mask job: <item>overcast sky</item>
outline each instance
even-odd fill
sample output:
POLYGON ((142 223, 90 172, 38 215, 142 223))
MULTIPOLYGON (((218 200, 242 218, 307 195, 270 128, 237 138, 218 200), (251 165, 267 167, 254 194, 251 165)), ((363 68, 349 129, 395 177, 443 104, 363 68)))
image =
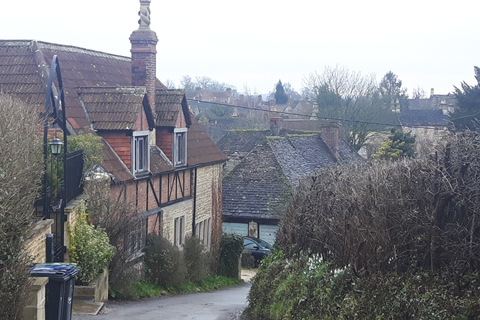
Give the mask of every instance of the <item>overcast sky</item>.
MULTIPOLYGON (((247 86, 251 93, 269 93, 279 79, 290 84, 299 92, 305 76, 315 72, 321 73, 326 66, 334 67, 338 65, 363 74, 375 74, 378 80, 391 69, 410 91, 420 86, 428 96, 432 87, 436 93, 446 94, 463 81, 474 84, 473 66, 480 65, 480 20, 478 16, 480 4, 472 0, 443 1, 410 0, 398 1, 376 0, 340 0, 330 1, 308 0, 245 0, 241 1, 209 0, 151 0, 151 27, 159 37, 157 48, 157 77, 164 82, 168 79, 178 86, 182 75, 204 76, 233 85, 241 93, 247 86)), ((121 55, 130 56, 129 34, 137 27, 139 0, 26 0, 16 1, 2 0, 0 7, 0 39, 32 39, 69 45, 121 55)))

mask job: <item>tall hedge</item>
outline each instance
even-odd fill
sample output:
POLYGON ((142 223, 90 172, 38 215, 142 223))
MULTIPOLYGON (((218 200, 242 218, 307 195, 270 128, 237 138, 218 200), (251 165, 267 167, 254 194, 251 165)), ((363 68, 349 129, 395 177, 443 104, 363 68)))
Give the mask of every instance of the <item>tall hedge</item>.
POLYGON ((0 93, 0 319, 16 320, 22 318, 22 311, 28 289, 29 276, 28 269, 31 260, 24 249, 25 241, 28 237, 28 231, 33 221, 33 203, 39 196, 42 173, 41 125, 37 111, 18 100, 4 94, 0 93))
POLYGON ((480 266, 480 162, 480 133, 468 132, 457 135, 435 154, 426 159, 405 160, 389 163, 378 163, 338 167, 322 171, 304 181, 295 192, 294 198, 282 220, 277 236, 277 244, 290 256, 305 251, 318 254, 337 268, 351 268, 359 274, 388 271, 401 272, 423 270, 435 271, 444 270, 455 273, 478 270, 480 266))

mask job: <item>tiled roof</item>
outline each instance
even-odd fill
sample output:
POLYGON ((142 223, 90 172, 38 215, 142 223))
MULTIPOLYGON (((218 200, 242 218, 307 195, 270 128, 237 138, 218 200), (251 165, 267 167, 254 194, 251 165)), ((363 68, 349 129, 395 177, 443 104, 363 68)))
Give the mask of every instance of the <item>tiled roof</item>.
POLYGON ((220 141, 219 146, 226 153, 230 155, 241 153, 247 153, 236 167, 226 175, 223 181, 223 213, 225 217, 259 218, 264 219, 276 219, 280 211, 278 206, 286 199, 288 190, 292 187, 297 186, 300 179, 312 174, 317 170, 341 163, 346 163, 363 161, 363 159, 343 141, 339 141, 338 154, 336 158, 318 133, 304 134, 290 134, 283 136, 268 136, 271 131, 231 131, 220 141))
POLYGON ((294 186, 298 186, 298 180, 308 175, 313 174, 315 170, 327 167, 336 164, 337 161, 318 133, 313 135, 304 135, 281 137, 269 139, 269 143, 275 155, 290 183, 294 186))
POLYGON ((226 133, 218 143, 218 147, 229 157, 235 153, 241 154, 250 152, 254 147, 264 140, 267 136, 271 136, 272 132, 269 130, 253 131, 255 130, 231 130, 226 133))
MULTIPOLYGON (((0 40, 0 89, 17 96, 23 100, 30 101, 42 108, 44 103, 46 78, 48 75, 50 64, 54 55, 58 56, 65 92, 65 101, 67 108, 67 115, 69 122, 76 131, 81 130, 89 125, 77 93, 77 88, 86 87, 127 87, 131 85, 131 58, 86 49, 72 46, 61 45, 31 40, 0 40)), ((157 80, 157 88, 166 88, 161 82, 157 80)))
POLYGON ((220 162, 224 162, 229 159, 227 158, 203 129, 201 125, 194 119, 193 115, 191 115, 191 125, 188 130, 187 137, 187 146, 188 150, 187 157, 187 162, 189 166, 196 166, 203 165, 209 163, 220 162))
POLYGON ((113 150, 111 146, 104 140, 102 140, 104 146, 103 147, 104 157, 103 161, 102 166, 107 172, 111 174, 119 181, 124 181, 134 179, 134 177, 130 171, 123 163, 118 156, 113 150))
POLYGON ((235 217, 253 217, 266 219, 277 217, 278 207, 282 205, 287 198, 289 189, 289 185, 284 183, 285 179, 281 167, 268 143, 265 141, 261 145, 257 146, 234 170, 231 174, 225 177, 222 184, 223 201, 222 203, 224 216, 235 217))
POLYGON ((137 119, 141 112, 144 103, 148 104, 148 99, 145 99, 146 91, 145 87, 125 87, 115 88, 96 87, 92 88, 81 88, 77 90, 80 99, 84 106, 91 124, 94 130, 132 130, 137 119))
POLYGON ((156 90, 155 105, 155 111, 156 125, 164 127, 175 127, 176 122, 179 112, 184 112, 188 126, 190 121, 190 115, 188 111, 188 106, 187 102, 185 98, 185 93, 183 90, 171 89, 156 90))
POLYGON ((449 126, 449 117, 443 114, 442 110, 404 110, 399 114, 399 119, 400 123, 404 126, 449 126))
MULTIPOLYGON (((77 132, 91 125, 97 130, 127 130, 132 128, 144 103, 145 87, 131 87, 131 58, 81 48, 31 40, 0 40, 0 90, 18 97, 32 105, 37 106, 39 111, 44 110, 46 84, 49 73, 50 64, 54 55, 58 56, 65 93, 66 112, 70 125, 77 132)), ((183 91, 177 90, 168 90, 157 78, 156 87, 157 91, 156 96, 155 114, 147 114, 147 119, 151 125, 163 126, 174 126, 179 112, 184 112, 187 124, 191 126, 187 135, 187 148, 188 164, 194 166, 225 161, 226 158, 197 122, 191 122, 191 118, 183 91)), ((104 141, 105 160, 103 167, 121 181, 133 179, 132 174, 108 144, 104 141)), ((159 173, 174 170, 172 164, 157 147, 151 149, 151 165, 152 173, 159 173)))
POLYGON ((408 109, 413 110, 424 110, 424 111, 428 110, 432 111, 448 107, 454 108, 457 107, 457 100, 453 94, 449 94, 445 95, 433 95, 428 99, 408 99, 408 109))

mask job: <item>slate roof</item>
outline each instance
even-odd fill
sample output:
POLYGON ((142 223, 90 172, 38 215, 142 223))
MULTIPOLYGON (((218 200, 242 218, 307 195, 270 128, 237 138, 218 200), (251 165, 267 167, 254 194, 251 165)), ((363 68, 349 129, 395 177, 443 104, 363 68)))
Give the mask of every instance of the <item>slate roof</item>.
POLYGON ((267 137, 272 135, 272 132, 269 130, 233 130, 227 132, 217 144, 220 149, 225 155, 230 156, 236 153, 241 154, 250 152, 257 145, 267 137))
POLYGON ((437 126, 449 126, 449 117, 443 114, 442 110, 403 110, 399 115, 399 120, 402 126, 437 126))
POLYGON ((289 189, 282 178, 282 169, 268 143, 265 141, 261 145, 257 146, 235 169, 232 173, 224 178, 222 185, 222 189, 223 199, 222 203, 224 216, 236 217, 240 216, 245 218, 252 217, 265 219, 276 218, 277 208, 282 205, 287 198, 289 189))
POLYGON ((440 109, 448 107, 456 108, 458 104, 454 94, 448 94, 444 95, 433 95, 427 99, 408 99, 409 106, 407 107, 411 110, 431 110, 431 111, 440 109))
POLYGON ((336 158, 318 133, 302 134, 289 134, 282 136, 271 136, 271 131, 230 131, 219 143, 219 148, 228 155, 232 155, 236 153, 247 153, 239 164, 223 179, 223 215, 227 218, 243 218, 278 219, 277 214, 281 211, 279 207, 287 199, 289 190, 297 186, 300 179, 312 174, 317 170, 341 163, 365 161, 344 142, 340 139, 338 154, 336 158))

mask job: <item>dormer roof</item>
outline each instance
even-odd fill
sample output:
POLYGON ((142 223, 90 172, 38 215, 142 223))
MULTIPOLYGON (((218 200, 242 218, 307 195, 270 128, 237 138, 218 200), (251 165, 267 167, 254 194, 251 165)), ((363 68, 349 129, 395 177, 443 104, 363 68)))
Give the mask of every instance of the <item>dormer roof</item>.
POLYGON ((176 122, 180 114, 183 113, 187 126, 190 127, 191 123, 190 115, 187 102, 185 97, 185 93, 183 90, 171 89, 161 89, 156 91, 155 104, 155 120, 156 126, 161 127, 176 127, 176 122))
POLYGON ((150 130, 155 126, 151 109, 149 105, 145 87, 91 87, 89 88, 79 88, 77 92, 84 108, 92 130, 133 130, 136 122, 141 114, 142 110, 145 112, 150 130))

